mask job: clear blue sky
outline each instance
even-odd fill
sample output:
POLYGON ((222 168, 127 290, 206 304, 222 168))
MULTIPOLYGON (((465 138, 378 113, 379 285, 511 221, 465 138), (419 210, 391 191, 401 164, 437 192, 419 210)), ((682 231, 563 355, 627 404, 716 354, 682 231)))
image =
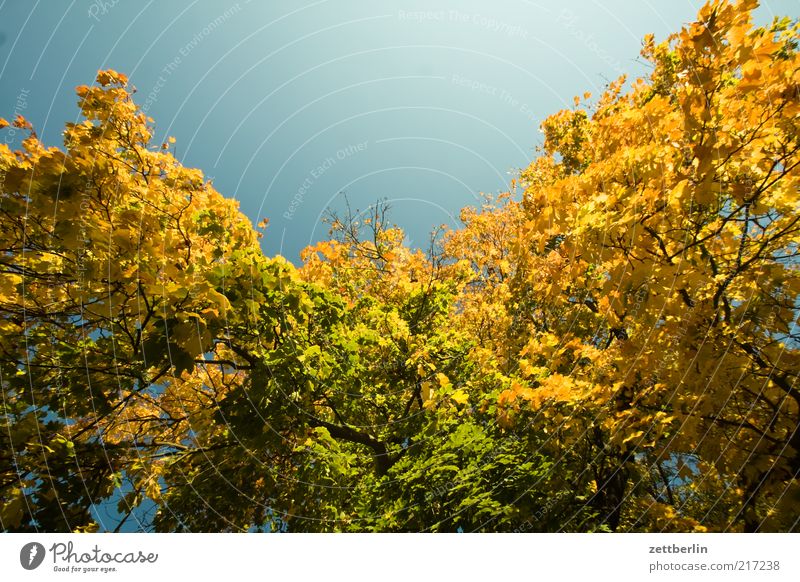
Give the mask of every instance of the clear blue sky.
MULTIPOLYGON (((327 235, 319 217, 329 205, 340 206, 345 191, 353 206, 363 209, 380 197, 391 200, 394 220, 408 231, 411 244, 423 246, 433 225, 456 222, 458 209, 475 201, 476 193, 503 191, 516 170, 527 165, 541 139, 537 125, 549 114, 570 104, 572 96, 588 90, 597 94, 605 83, 623 73, 638 76, 646 70, 636 61, 642 36, 652 31, 659 39, 692 19, 701 3, 694 0, 647 1, 409 0, 396 1, 354 0, 187 1, 119 0, 0 0, 0 115, 10 117, 16 109, 30 119, 48 144, 59 144, 63 123, 77 116, 74 86, 91 83, 97 68, 113 68, 129 75, 138 92, 138 101, 156 121, 157 137, 176 136, 178 156, 185 164, 203 169, 223 194, 236 197, 250 218, 270 217, 271 226, 263 246, 269 254, 280 253, 295 261, 300 248, 327 235)), ((774 14, 798 15, 796 0, 764 0, 758 18, 764 23, 774 14)))

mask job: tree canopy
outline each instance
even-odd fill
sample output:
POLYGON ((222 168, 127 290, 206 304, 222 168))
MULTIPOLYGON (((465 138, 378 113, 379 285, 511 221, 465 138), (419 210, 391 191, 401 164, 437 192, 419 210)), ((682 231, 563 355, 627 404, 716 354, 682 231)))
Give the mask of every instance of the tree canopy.
POLYGON ((262 253, 259 230, 197 170, 181 166, 168 143, 154 144, 152 122, 136 105, 124 74, 100 71, 94 85, 76 88, 83 121, 65 126, 63 149, 44 146, 24 117, 11 122, 28 134, 17 151, 0 143, 0 426, 0 525, 6 531, 93 531, 101 527, 94 508, 111 499, 119 508, 118 528, 139 507, 151 505, 150 531, 797 531, 800 512, 800 261, 800 25, 784 17, 763 28, 752 25, 755 0, 714 1, 701 8, 696 21, 662 42, 646 37, 641 55, 652 67, 643 79, 613 81, 596 100, 589 95, 543 121, 544 147, 505 192, 461 213, 462 227, 435 231, 428 249, 409 248, 381 204, 366 212, 330 217, 330 239, 305 249, 300 266, 262 253))

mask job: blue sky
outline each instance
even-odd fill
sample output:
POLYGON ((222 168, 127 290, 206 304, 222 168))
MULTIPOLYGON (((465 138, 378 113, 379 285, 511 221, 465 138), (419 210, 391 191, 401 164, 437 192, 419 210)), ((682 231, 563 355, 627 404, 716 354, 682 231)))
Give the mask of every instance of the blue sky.
MULTIPOLYGON (((0 115, 10 117, 16 110, 30 119, 48 144, 59 144, 63 124, 77 116, 74 86, 91 83, 98 68, 113 68, 130 75, 140 104, 155 119, 158 139, 175 135, 178 155, 186 165, 202 168, 223 194, 240 199, 243 211, 256 221, 268 216, 272 223, 263 243, 267 254, 281 253, 296 262, 300 248, 327 235, 320 218, 328 206, 342 208, 344 191, 353 207, 364 209, 378 198, 388 198, 394 209, 392 219, 407 230, 411 244, 425 246, 431 227, 443 223, 455 225, 459 208, 475 202, 478 192, 503 192, 516 171, 528 163, 541 139, 537 126, 546 116, 570 104, 572 96, 588 91, 598 94, 605 83, 622 73, 637 76, 647 71, 637 58, 642 36, 651 31, 660 39, 692 19, 701 3, 691 0, 633 2, 618 0, 564 2, 516 0, 361 1, 203 0, 172 2, 118 0, 0 0, 0 115)), ((796 0, 765 0, 758 14, 763 23, 776 14, 798 15, 796 0)))

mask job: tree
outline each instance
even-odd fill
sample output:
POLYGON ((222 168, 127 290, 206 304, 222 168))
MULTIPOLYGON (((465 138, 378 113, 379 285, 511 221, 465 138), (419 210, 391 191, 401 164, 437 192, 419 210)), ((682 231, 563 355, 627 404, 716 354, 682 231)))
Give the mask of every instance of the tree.
MULTIPOLYGON (((503 398, 510 410, 531 406, 569 435, 554 448, 579 447, 596 489, 593 502, 612 528, 663 528, 664 516, 679 518, 680 528, 790 530, 796 525, 800 461, 798 361, 798 168, 798 25, 779 18, 768 28, 753 28, 750 14, 756 2, 711 2, 701 9, 697 22, 658 45, 648 36, 642 54, 653 66, 652 74, 624 91, 624 78, 612 83, 591 112, 579 106, 546 119, 544 153, 521 173, 523 221, 516 202, 493 212, 500 223, 521 225, 498 246, 514 250, 513 275, 507 284, 506 325, 494 331, 499 338, 519 338, 511 354, 526 382, 503 398), (710 488, 715 496, 699 507, 696 497, 710 488)), ((503 270, 501 258, 492 267, 503 270)))
MULTIPOLYGON (((148 149, 151 133, 144 115, 133 105, 123 76, 108 70, 97 75, 98 86, 77 88, 84 122, 66 126, 64 151, 45 147, 32 131, 18 152, 0 145, 2 249, 2 295, 0 299, 0 379, 3 389, 2 472, 0 476, 4 529, 66 530, 92 526, 91 505, 110 495, 124 474, 133 481, 137 494, 147 489, 154 498, 158 488, 153 471, 166 451, 182 450, 187 445, 169 441, 186 421, 184 414, 170 415, 184 374, 204 365, 204 355, 213 362, 225 357, 221 342, 228 326, 247 315, 232 311, 228 298, 219 291, 250 267, 269 269, 278 262, 263 261, 254 231, 236 209, 235 203, 218 195, 196 170, 183 169, 164 144, 157 150, 148 149), (162 419, 157 432, 149 430, 153 419, 162 419)), ((32 128, 20 117, 14 123, 23 130, 32 128)), ((246 294, 247 280, 236 291, 246 294)))
POLYGON ((11 531, 97 530, 96 503, 117 501, 121 526, 139 506, 155 507, 147 528, 163 531, 708 531, 794 531, 800 502, 800 421, 798 303, 800 61, 797 23, 778 18, 767 28, 752 27, 752 0, 706 4, 696 22, 659 44, 648 36, 642 52, 653 72, 627 86, 624 77, 610 84, 594 105, 588 96, 543 122, 544 149, 506 193, 462 211, 463 228, 434 232, 428 252, 405 247, 403 231, 389 223, 385 205, 331 219, 331 239, 305 249, 299 268, 280 257, 264 257, 253 225, 196 170, 183 168, 165 144, 153 145, 151 121, 136 108, 123 74, 101 70, 95 86, 77 88, 84 122, 67 125, 63 150, 45 147, 22 117, 13 122, 30 133, 19 151, 0 144, 0 376, 3 416, 0 438, 0 524, 11 531))

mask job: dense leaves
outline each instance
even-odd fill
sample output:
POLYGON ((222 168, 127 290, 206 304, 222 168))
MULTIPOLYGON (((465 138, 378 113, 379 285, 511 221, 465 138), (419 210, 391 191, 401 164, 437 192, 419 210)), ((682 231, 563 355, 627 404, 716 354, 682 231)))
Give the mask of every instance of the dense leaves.
POLYGON ((797 24, 778 18, 769 28, 752 27, 753 0, 706 4, 693 24, 659 44, 649 36, 641 53, 653 67, 649 78, 613 82, 595 103, 588 96, 544 121, 545 146, 508 192, 462 212, 463 228, 436 230, 427 251, 406 247, 402 230, 388 223, 384 207, 331 219, 331 239, 305 249, 300 266, 261 254, 257 233, 232 201, 220 196, 198 171, 182 167, 166 144, 153 144, 151 121, 136 109, 124 75, 101 70, 94 86, 77 88, 84 122, 66 125, 63 149, 44 147, 24 118, 13 123, 29 135, 15 152, 0 143, 0 381, 3 393, 0 438, 0 524, 10 531, 79 531, 121 527, 139 507, 153 510, 142 527, 162 531, 794 531, 800 511, 799 263, 800 65, 797 24), (120 518, 100 523, 97 505, 116 503, 120 518))

